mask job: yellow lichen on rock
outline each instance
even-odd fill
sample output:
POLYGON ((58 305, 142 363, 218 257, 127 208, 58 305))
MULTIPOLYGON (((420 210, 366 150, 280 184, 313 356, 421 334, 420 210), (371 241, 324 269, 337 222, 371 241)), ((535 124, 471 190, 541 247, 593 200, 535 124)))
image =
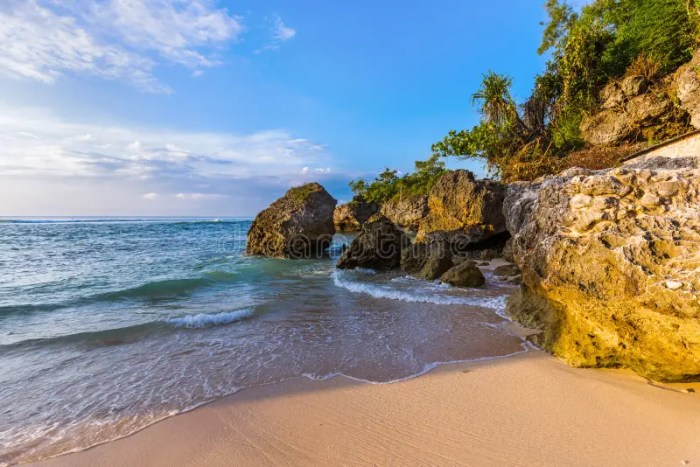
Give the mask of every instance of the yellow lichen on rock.
POLYGON ((505 211, 517 211, 522 199, 534 198, 513 238, 514 257, 523 271, 523 289, 509 304, 511 314, 526 325, 536 324, 544 333, 536 339, 546 348, 575 366, 628 367, 649 378, 661 380, 691 379, 700 376, 700 180, 700 170, 693 167, 665 169, 662 163, 658 169, 630 167, 596 172, 576 169, 534 184, 529 188, 518 187, 506 198, 505 211))

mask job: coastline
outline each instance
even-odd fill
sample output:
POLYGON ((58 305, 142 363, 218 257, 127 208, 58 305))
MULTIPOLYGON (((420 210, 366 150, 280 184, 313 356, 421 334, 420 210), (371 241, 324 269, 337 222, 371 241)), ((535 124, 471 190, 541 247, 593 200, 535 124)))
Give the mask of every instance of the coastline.
POLYGON ((473 363, 444 364, 417 378, 391 384, 369 384, 340 376, 320 381, 303 378, 244 390, 191 411, 168 418, 127 437, 35 464, 45 466, 209 464, 213 465, 290 464, 482 464, 614 464, 619 465, 644 464, 684 465, 700 463, 700 388, 697 383, 657 386, 628 371, 576 369, 537 349, 511 357, 473 363), (681 392, 694 387, 695 393, 681 392))

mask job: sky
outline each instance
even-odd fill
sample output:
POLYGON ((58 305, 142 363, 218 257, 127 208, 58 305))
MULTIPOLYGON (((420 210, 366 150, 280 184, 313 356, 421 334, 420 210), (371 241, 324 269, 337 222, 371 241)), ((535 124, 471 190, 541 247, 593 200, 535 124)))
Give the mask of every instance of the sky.
MULTIPOLYGON (((431 145, 451 130, 474 126, 479 118, 469 99, 488 69, 512 76, 516 100, 529 96, 533 77, 544 69, 546 59, 536 54, 546 16, 541 0, 333 1, 283 0, 1 0, 0 11, 0 216, 252 216, 292 186, 316 180, 341 202, 351 198, 347 182, 358 177, 371 179, 386 166, 404 173, 412 170, 414 161, 429 158, 431 145)), ((485 174, 480 162, 451 160, 448 166, 466 168, 485 174)))

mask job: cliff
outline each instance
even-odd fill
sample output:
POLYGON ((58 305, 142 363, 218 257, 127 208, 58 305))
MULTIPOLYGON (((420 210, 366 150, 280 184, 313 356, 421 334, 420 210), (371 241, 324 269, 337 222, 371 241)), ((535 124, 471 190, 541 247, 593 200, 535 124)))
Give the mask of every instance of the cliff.
POLYGON ((651 379, 676 381, 700 377, 700 248, 700 172, 697 159, 657 157, 630 163, 621 168, 597 171, 575 169, 531 183, 516 184, 510 188, 503 208, 513 239, 513 255, 523 274, 523 288, 509 301, 508 312, 519 322, 543 331, 533 340, 574 366, 627 367, 651 379))

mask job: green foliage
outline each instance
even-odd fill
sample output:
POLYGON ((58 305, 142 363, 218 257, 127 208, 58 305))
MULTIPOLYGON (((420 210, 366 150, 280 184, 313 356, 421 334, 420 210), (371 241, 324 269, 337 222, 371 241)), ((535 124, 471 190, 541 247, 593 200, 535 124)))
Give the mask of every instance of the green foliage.
MULTIPOLYGON (((479 90, 472 97, 473 102, 479 105, 479 111, 481 115, 481 122, 470 130, 450 131, 444 139, 432 146, 434 154, 441 157, 454 156, 465 158, 483 158, 491 171, 503 174, 503 169, 507 164, 510 157, 525 147, 534 147, 527 144, 539 139, 538 129, 525 123, 528 119, 538 122, 544 121, 545 117, 539 114, 537 107, 539 101, 533 100, 528 104, 526 113, 528 116, 524 121, 510 93, 511 82, 509 78, 490 72, 485 75, 479 90)), ((537 127, 543 127, 538 123, 537 127)))
POLYGON ((415 161, 415 172, 399 177, 397 171, 387 168, 375 178, 373 182, 369 183, 361 179, 350 182, 349 185, 356 198, 360 198, 370 202, 381 204, 393 198, 427 193, 441 175, 447 172, 444 162, 436 155, 435 155, 425 161, 415 161))
POLYGON ((305 202, 310 195, 317 190, 310 184, 300 186, 291 188, 288 193, 289 197, 298 202, 305 202))
POLYGON ((538 53, 552 53, 544 73, 536 77, 532 95, 518 107, 511 95, 511 79, 491 72, 486 74, 480 87, 471 99, 481 114, 481 123, 468 130, 451 130, 445 138, 433 145, 434 155, 484 159, 490 168, 505 180, 531 178, 557 168, 559 159, 584 146, 579 127, 585 113, 597 111, 599 90, 612 79, 620 78, 626 73, 640 74, 649 80, 657 79, 690 59, 698 43, 700 18, 695 0, 594 0, 578 12, 562 0, 547 0, 545 6, 549 16, 538 53))

